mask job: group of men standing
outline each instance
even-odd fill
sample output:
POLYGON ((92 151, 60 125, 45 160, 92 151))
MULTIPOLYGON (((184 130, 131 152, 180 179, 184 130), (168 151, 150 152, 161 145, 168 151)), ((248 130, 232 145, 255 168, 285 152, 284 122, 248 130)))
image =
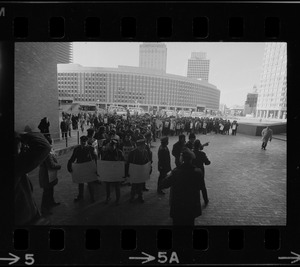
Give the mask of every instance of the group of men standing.
POLYGON ((205 206, 208 205, 209 199, 208 201, 207 191, 204 180, 204 164, 209 166, 210 162, 203 150, 204 146, 208 146, 209 143, 201 144, 200 140, 196 139, 195 134, 191 133, 189 136, 189 140, 186 144, 185 135, 179 135, 179 141, 173 145, 172 153, 175 158, 175 162, 176 168, 171 171, 170 152, 168 148, 168 137, 161 137, 161 144, 158 151, 158 169, 160 174, 158 179, 157 190, 158 194, 165 194, 163 189, 171 187, 170 196, 170 216, 173 220, 173 225, 194 225, 195 218, 201 215, 202 211, 200 197, 200 191, 202 191, 205 206))

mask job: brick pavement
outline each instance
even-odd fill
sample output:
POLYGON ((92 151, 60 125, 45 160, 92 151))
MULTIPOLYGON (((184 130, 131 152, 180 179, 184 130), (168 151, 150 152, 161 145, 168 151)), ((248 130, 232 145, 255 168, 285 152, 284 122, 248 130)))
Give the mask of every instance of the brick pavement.
MULTIPOLYGON (((226 136, 211 134, 213 135, 198 135, 202 143, 210 141, 210 145, 204 149, 212 164, 206 167, 206 185, 210 202, 208 206, 203 209, 202 215, 196 219, 196 225, 286 225, 286 142, 274 139, 268 145, 266 151, 260 149, 261 143, 260 137, 237 134, 237 136, 226 136)), ((57 158, 62 165, 62 169, 59 174, 59 182, 55 189, 55 200, 62 202, 60 206, 53 208, 53 215, 48 217, 54 225, 169 225, 173 223, 169 216, 169 188, 165 196, 157 196, 156 187, 158 174, 157 167, 157 152, 159 145, 158 141, 153 144, 152 152, 154 156, 153 163, 153 172, 147 186, 151 191, 144 192, 145 204, 136 203, 130 204, 129 200, 130 186, 121 186, 121 202, 118 207, 113 204, 115 197, 114 191, 111 192, 112 201, 109 205, 104 204, 105 198, 105 184, 97 185, 96 194, 96 203, 91 204, 86 186, 85 187, 85 199, 80 203, 74 203, 73 199, 77 193, 77 185, 72 183, 71 176, 67 171, 67 161, 71 155, 70 151, 57 158)), ((39 206, 41 202, 42 190, 38 185, 38 168, 29 174, 34 186, 34 195, 39 206)), ((170 137, 169 147, 170 151, 179 137, 170 137)), ((176 166, 171 155, 172 167, 176 166)), ((201 195, 201 202, 203 206, 203 199, 201 195)))

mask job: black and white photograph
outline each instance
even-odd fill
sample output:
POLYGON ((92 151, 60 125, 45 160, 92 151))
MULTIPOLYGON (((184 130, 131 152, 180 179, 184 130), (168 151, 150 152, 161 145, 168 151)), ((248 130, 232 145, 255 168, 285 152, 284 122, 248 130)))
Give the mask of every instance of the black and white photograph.
POLYGON ((15 225, 164 226, 180 225, 199 226, 287 226, 287 43, 283 42, 69 42, 15 42, 14 95, 15 162, 14 199, 15 225))

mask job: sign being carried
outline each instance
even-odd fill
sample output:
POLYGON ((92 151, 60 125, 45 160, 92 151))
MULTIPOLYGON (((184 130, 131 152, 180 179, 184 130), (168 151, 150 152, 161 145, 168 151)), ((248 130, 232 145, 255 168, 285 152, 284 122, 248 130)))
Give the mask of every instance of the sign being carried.
POLYGON ((129 166, 129 174, 130 176, 128 180, 131 183, 142 183, 150 179, 150 177, 151 163, 149 162, 143 165, 139 165, 130 163, 129 166))
POLYGON ((85 183, 94 181, 98 180, 97 175, 97 170, 96 166, 95 161, 88 161, 90 162, 80 163, 76 163, 72 164, 72 179, 74 183, 85 183))
POLYGON ((125 162, 123 161, 107 161, 101 160, 97 162, 97 167, 98 173, 100 176, 100 180, 106 182, 117 182, 124 181, 125 171, 125 162))

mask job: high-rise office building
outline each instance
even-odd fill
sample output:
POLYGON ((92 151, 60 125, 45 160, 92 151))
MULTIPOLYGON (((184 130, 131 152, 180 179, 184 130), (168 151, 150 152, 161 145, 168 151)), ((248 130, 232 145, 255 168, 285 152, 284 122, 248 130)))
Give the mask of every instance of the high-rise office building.
POLYGON ((258 91, 258 95, 256 117, 265 118, 276 118, 281 119, 286 118, 287 104, 286 106, 287 94, 287 86, 286 82, 287 74, 287 47, 286 43, 266 43, 265 46, 263 62, 263 69, 261 74, 260 85, 258 91))
POLYGON ((165 44, 163 43, 144 43, 140 45, 139 52, 139 67, 141 68, 154 69, 161 72, 166 72, 167 54, 167 48, 165 44))
POLYGON ((206 53, 204 52, 192 52, 191 57, 192 58, 188 59, 188 63, 187 76, 188 78, 199 79, 206 81, 208 81, 209 77, 209 70, 210 60, 208 59, 206 59, 206 53))
POLYGON ((253 88, 253 92, 247 94, 247 98, 245 102, 244 109, 244 115, 251 114, 253 114, 254 115, 256 111, 257 101, 258 96, 257 92, 257 88, 255 85, 253 88))
POLYGON ((57 64, 62 63, 71 63, 72 59, 72 44, 67 42, 20 42, 15 44, 15 92, 14 96, 15 112, 14 111, 15 119, 14 123, 15 130, 23 132, 26 126, 30 127, 33 131, 40 131, 37 127, 42 118, 48 117, 50 122, 50 133, 53 138, 59 138, 60 135, 59 122, 58 89, 57 82, 57 64))

